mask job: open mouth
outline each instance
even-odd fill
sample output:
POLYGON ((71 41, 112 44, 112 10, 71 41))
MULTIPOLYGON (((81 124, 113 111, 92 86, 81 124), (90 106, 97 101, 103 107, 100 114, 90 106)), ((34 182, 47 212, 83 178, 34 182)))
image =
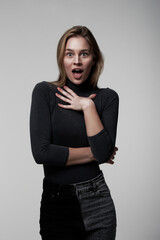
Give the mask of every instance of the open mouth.
POLYGON ((73 69, 72 71, 74 78, 79 79, 82 77, 83 71, 82 69, 73 69))

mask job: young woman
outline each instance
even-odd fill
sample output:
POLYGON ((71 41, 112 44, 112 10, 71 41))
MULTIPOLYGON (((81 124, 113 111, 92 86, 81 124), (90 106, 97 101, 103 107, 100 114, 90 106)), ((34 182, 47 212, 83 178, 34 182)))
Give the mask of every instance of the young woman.
POLYGON ((59 79, 55 82, 48 82, 44 81, 36 84, 33 90, 30 118, 30 131, 32 152, 36 163, 43 164, 44 170, 43 190, 40 211, 40 233, 43 240, 61 240, 66 239, 73 240, 114 240, 116 233, 116 216, 114 204, 102 172, 99 165, 105 163, 113 164, 114 155, 118 149, 115 146, 118 112, 118 96, 116 92, 109 88, 98 89, 97 85, 98 79, 103 67, 103 58, 97 43, 94 37, 89 29, 83 26, 75 26, 65 32, 59 42, 57 50, 57 59, 59 70, 59 79))

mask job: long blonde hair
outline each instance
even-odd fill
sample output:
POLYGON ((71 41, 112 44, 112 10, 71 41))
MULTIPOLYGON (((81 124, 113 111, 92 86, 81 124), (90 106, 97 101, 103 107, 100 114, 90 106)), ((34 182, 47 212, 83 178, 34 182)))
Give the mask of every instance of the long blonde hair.
POLYGON ((98 80, 103 68, 104 64, 104 60, 102 54, 96 41, 96 40, 91 32, 87 27, 83 26, 74 26, 66 31, 62 36, 59 41, 57 48, 57 62, 59 70, 59 76, 57 81, 51 82, 52 83, 60 87, 64 86, 67 78, 64 66, 63 58, 64 60, 65 47, 67 42, 69 38, 76 36, 80 36, 85 38, 89 44, 93 53, 95 63, 91 71, 90 76, 90 84, 92 88, 95 88, 97 85, 98 80))

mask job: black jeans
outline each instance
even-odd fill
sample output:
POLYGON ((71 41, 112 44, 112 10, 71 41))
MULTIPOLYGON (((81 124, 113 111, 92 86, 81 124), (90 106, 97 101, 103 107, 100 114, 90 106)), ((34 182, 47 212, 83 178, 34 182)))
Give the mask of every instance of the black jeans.
POLYGON ((68 185, 54 185, 48 182, 44 178, 43 186, 43 190, 40 211, 40 233, 42 237, 42 240, 62 240, 67 239, 72 240, 115 240, 116 230, 116 214, 114 204, 112 199, 110 193, 109 189, 106 183, 102 171, 101 174, 91 180, 79 183, 68 185))

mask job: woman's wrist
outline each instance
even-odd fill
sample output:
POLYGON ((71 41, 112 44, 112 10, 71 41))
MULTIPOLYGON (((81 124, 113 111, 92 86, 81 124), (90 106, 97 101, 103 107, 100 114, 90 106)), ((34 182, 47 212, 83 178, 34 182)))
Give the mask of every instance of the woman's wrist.
POLYGON ((87 110, 95 107, 95 105, 92 99, 86 99, 86 101, 82 102, 82 110, 83 112, 87 111, 87 110))

